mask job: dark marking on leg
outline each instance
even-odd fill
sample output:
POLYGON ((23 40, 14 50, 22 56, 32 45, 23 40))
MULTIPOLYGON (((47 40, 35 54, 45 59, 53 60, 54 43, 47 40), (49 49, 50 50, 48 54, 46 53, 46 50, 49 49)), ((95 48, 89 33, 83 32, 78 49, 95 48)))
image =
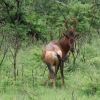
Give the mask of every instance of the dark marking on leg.
POLYGON ((49 70, 52 74, 54 77, 55 74, 51 67, 50 63, 46 62, 47 66, 49 70))

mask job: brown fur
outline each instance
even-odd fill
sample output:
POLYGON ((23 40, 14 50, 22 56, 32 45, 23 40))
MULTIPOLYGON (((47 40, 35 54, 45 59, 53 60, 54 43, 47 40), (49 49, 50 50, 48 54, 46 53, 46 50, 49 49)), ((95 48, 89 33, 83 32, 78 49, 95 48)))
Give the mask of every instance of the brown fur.
POLYGON ((73 17, 74 24, 73 28, 69 28, 68 25, 68 19, 66 19, 65 24, 68 31, 68 32, 67 34, 63 34, 64 36, 65 37, 60 40, 56 41, 52 41, 44 48, 42 53, 42 57, 44 61, 47 65, 49 70, 48 80, 46 85, 47 87, 51 76, 53 76, 53 81, 54 79, 53 86, 54 84, 54 89, 56 89, 56 84, 55 86, 56 82, 56 76, 60 65, 61 79, 62 77, 62 83, 63 87, 65 85, 64 82, 63 67, 63 63, 57 56, 57 54, 60 55, 61 58, 65 58, 65 57, 69 50, 73 52, 74 52, 74 45, 75 37, 79 36, 79 34, 75 35, 74 34, 74 30, 76 26, 76 22, 77 23, 75 19, 73 17), (52 67, 55 66, 55 73, 52 69, 52 67))

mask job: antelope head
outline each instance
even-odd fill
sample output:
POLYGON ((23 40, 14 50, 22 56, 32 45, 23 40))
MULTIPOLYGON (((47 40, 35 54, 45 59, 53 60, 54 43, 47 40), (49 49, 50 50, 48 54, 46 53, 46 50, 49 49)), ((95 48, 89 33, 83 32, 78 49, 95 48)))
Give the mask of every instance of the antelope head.
POLYGON ((65 24, 66 27, 68 32, 69 33, 63 35, 67 38, 68 43, 67 41, 67 43, 71 52, 74 52, 74 48, 75 38, 79 36, 81 34, 74 34, 74 31, 76 27, 77 23, 77 22, 75 18, 72 18, 72 19, 74 22, 74 24, 72 28, 69 28, 68 23, 68 19, 66 19, 65 24))

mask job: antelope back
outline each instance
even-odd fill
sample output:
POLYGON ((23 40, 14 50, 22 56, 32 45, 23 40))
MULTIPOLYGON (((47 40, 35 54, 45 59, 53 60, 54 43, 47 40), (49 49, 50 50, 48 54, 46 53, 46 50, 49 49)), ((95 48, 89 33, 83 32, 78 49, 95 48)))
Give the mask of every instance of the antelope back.
POLYGON ((54 65, 58 65, 59 64, 59 60, 57 56, 58 53, 62 58, 62 52, 59 47, 59 46, 54 43, 56 42, 50 42, 44 49, 42 55, 44 62, 48 62, 53 66, 54 65))

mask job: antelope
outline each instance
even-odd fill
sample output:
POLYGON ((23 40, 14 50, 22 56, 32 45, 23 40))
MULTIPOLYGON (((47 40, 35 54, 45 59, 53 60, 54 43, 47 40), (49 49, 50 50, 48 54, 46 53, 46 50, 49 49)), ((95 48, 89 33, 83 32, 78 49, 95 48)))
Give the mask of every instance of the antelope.
POLYGON ((74 31, 76 27, 77 23, 76 19, 74 18, 71 19, 74 21, 74 24, 72 28, 69 28, 68 25, 68 18, 66 18, 65 23, 65 25, 67 29, 67 34, 63 33, 63 35, 64 37, 57 41, 52 40, 48 45, 45 45, 47 46, 43 49, 42 54, 43 61, 45 62, 49 70, 48 81, 47 79, 46 87, 48 87, 48 85, 49 81, 52 75, 53 79, 53 86, 55 91, 56 89, 56 81, 57 73, 60 66, 60 70, 62 82, 62 86, 65 87, 64 77, 63 72, 64 65, 64 61, 68 60, 67 59, 66 55, 69 51, 74 52, 74 48, 75 38, 79 36, 81 34, 74 34, 74 31), (55 67, 55 73, 54 70, 52 68, 54 65, 55 67))

